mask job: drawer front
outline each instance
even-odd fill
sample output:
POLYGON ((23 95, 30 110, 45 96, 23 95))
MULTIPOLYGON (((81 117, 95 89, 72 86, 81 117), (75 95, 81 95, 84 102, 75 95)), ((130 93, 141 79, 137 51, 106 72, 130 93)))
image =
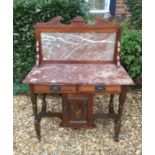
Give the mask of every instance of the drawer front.
POLYGON ((76 86, 66 85, 68 86, 56 85, 47 86, 43 85, 38 85, 34 86, 34 91, 37 93, 75 93, 76 91, 76 86))
POLYGON ((109 92, 114 93, 120 93, 121 91, 121 86, 110 86, 98 85, 94 86, 87 85, 83 86, 79 86, 79 87, 78 91, 81 92, 89 92, 104 93, 111 93, 109 92))
POLYGON ((91 93, 93 94, 100 93, 98 94, 103 93, 103 94, 110 93, 120 93, 121 91, 121 86, 109 86, 111 85, 107 86, 99 85, 94 86, 88 85, 77 86, 71 85, 53 85, 49 86, 45 85, 34 85, 34 92, 37 93, 91 93))

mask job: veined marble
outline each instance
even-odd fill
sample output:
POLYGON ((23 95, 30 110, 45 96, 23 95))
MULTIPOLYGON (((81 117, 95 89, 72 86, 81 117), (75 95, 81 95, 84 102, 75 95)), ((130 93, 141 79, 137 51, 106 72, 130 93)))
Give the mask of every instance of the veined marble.
POLYGON ((114 49, 115 45, 116 33, 99 33, 95 32, 89 33, 52 33, 41 32, 41 38, 42 50, 43 60, 101 60, 112 61, 114 56, 114 49))
POLYGON ((25 80, 24 79, 24 83, 33 84, 44 84, 48 85, 55 84, 88 84, 92 85, 96 84, 115 85, 130 85, 134 84, 132 80, 122 66, 118 67, 114 64, 44 64, 39 67, 35 66, 27 76, 25 80))

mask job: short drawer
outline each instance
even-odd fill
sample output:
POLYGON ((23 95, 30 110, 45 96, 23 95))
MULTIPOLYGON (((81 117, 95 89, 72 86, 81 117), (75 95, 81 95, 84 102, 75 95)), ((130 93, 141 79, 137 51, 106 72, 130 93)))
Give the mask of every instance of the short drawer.
POLYGON ((76 86, 68 85, 64 86, 66 85, 53 85, 49 86, 43 85, 35 85, 34 87, 34 91, 37 93, 75 93, 76 91, 76 86))
POLYGON ((121 91, 121 86, 107 86, 99 85, 93 86, 89 85, 85 85, 83 86, 79 86, 78 92, 79 91, 80 92, 91 92, 104 93, 104 92, 107 93, 105 92, 110 93, 108 92, 115 93, 120 93, 121 91))

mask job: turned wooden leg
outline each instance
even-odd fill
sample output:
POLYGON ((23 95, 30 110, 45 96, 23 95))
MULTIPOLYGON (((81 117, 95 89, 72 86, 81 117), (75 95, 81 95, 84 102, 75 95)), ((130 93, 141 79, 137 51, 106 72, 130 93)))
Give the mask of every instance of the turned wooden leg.
POLYGON ((124 106, 124 103, 126 98, 127 86, 122 86, 122 91, 120 95, 119 96, 119 105, 118 112, 115 124, 115 141, 119 141, 119 135, 121 128, 121 118, 124 106))
POLYGON ((42 93, 42 107, 41 111, 44 112, 46 112, 46 95, 48 95, 44 93, 43 95, 42 93))
POLYGON ((40 127, 40 122, 41 118, 38 116, 34 118, 34 122, 35 130, 37 135, 37 139, 40 141, 41 140, 40 127))
POLYGON ((38 114, 37 105, 37 95, 38 94, 34 93, 33 88, 33 86, 29 86, 30 91, 30 95, 31 99, 33 112, 34 118, 34 123, 35 129, 37 136, 38 140, 42 139, 41 138, 40 133, 40 120, 41 120, 38 114))
POLYGON ((109 108, 109 113, 112 114, 114 113, 114 105, 113 107, 114 94, 112 94, 110 95, 109 108))

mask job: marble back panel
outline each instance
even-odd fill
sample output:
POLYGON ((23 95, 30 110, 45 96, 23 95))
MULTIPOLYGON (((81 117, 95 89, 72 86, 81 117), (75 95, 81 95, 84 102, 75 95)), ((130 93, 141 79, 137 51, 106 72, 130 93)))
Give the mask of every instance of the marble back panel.
POLYGON ((99 33, 95 32, 87 33, 78 33, 80 32, 72 33, 63 33, 55 32, 57 33, 51 32, 42 32, 41 35, 41 40, 42 52, 43 60, 87 60, 112 61, 114 56, 114 52, 116 36, 116 33, 99 33))

